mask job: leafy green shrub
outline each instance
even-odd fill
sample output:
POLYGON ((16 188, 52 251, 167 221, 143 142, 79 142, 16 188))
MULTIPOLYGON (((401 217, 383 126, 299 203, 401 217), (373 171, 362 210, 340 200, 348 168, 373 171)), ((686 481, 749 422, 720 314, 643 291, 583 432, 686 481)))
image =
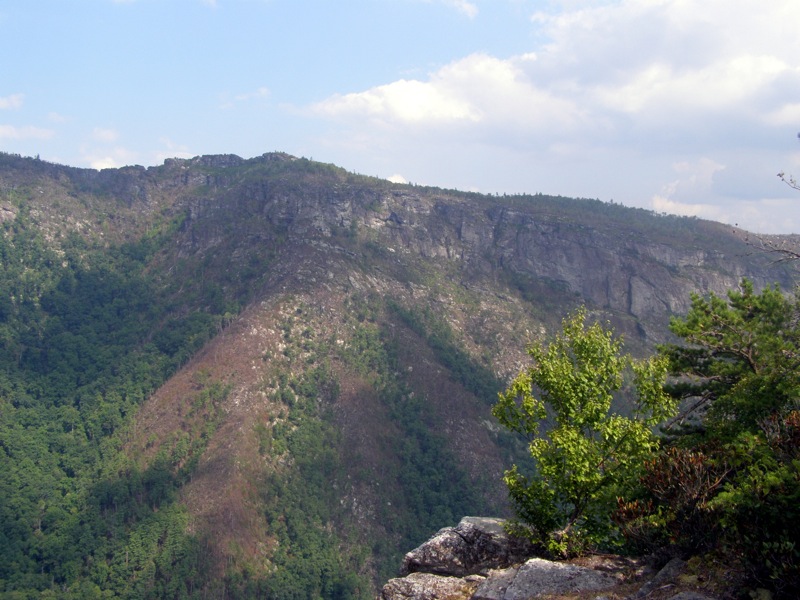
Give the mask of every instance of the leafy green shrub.
POLYGON ((505 473, 505 480, 518 518, 535 541, 544 543, 555 555, 579 552, 587 546, 610 543, 613 526, 610 516, 617 497, 623 489, 634 484, 644 462, 659 444, 650 429, 674 413, 675 402, 663 393, 662 385, 666 375, 666 361, 656 357, 641 362, 621 353, 622 342, 598 324, 586 326, 587 310, 581 309, 563 321, 563 333, 556 336, 547 344, 531 346, 528 351, 535 363, 520 374, 500 397, 492 412, 504 426, 531 439, 530 452, 536 464, 536 472, 531 478, 520 474, 516 466, 505 473), (612 398, 628 383, 635 389, 637 397, 632 416, 626 417, 611 412, 612 398), (551 423, 549 430, 543 431, 542 426, 548 419, 551 423))
POLYGON ((731 441, 742 431, 757 432, 762 420, 787 409, 797 408, 800 385, 800 332, 798 325, 800 310, 797 299, 786 297, 775 285, 756 294, 751 281, 743 280, 739 290, 730 290, 726 298, 711 294, 707 297, 692 295, 692 307, 686 317, 671 319, 670 328, 684 343, 661 346, 660 353, 669 359, 671 373, 676 376, 670 383, 668 390, 677 399, 691 401, 691 405, 703 413, 701 432, 705 437, 731 441))

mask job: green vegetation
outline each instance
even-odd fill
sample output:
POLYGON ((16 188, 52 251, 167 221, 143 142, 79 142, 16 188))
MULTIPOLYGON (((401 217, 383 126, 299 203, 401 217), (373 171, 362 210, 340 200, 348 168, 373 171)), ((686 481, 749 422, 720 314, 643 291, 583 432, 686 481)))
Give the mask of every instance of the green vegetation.
MULTIPOLYGON (((742 245, 728 233, 710 247, 704 238, 721 234, 716 224, 634 210, 603 202, 537 195, 506 198, 501 205, 491 196, 397 185, 279 153, 248 160, 232 156, 170 161, 154 169, 80 170, 0 153, 0 597, 17 598, 365 597, 376 582, 394 575, 402 553, 463 516, 488 510, 483 499, 488 483, 476 481, 441 430, 442 410, 410 355, 418 351, 431 369, 424 377, 449 376, 446 387, 489 404, 503 386, 492 371, 480 318, 467 321, 468 333, 449 327, 448 306, 491 313, 497 296, 521 297, 531 323, 538 325, 581 300, 561 282, 514 270, 521 264, 488 243, 469 261, 413 253, 430 241, 421 232, 426 210, 391 225, 394 251, 387 249, 380 222, 397 199, 435 203, 431 241, 457 245, 476 238, 452 234, 458 222, 485 211, 494 226, 526 236, 539 221, 542 234, 597 239, 624 234, 623 252, 635 253, 643 240, 736 254, 742 245), (143 437, 135 418, 141 404, 246 306, 255 294, 264 294, 265 303, 313 282, 326 303, 277 325, 283 351, 265 350, 260 365, 218 364, 234 383, 243 368, 257 367, 267 415, 251 424, 256 456, 241 454, 244 503, 258 522, 259 548, 222 548, 183 507, 181 498, 205 451, 219 441, 229 387, 199 370, 179 400, 180 426, 143 437), (344 441, 346 408, 338 405, 340 386, 368 398, 376 436, 354 450, 344 441), (368 293, 354 294, 340 320, 336 295, 346 285, 350 266, 352 287, 398 291, 395 300, 368 293), (328 253, 327 277, 312 264, 321 248, 328 253), (371 512, 356 525, 348 522, 356 510, 342 499, 371 512), (463 343, 468 336, 486 355, 478 360, 463 343), (375 452, 362 463, 356 452, 375 452)), ((746 287, 727 298, 696 298, 690 315, 672 325, 685 344, 662 350, 674 376, 668 391, 689 410, 684 428, 671 427, 658 452, 646 426, 656 417, 649 409, 628 424, 606 407, 608 397, 628 396, 637 388, 635 363, 617 355, 616 341, 598 334, 596 348, 610 366, 604 393, 583 399, 580 380, 560 395, 578 400, 534 409, 554 426, 532 447, 539 471, 511 458, 531 478, 511 477, 521 503, 537 493, 547 501, 530 514, 554 551, 572 551, 591 544, 611 546, 623 538, 629 550, 732 553, 751 580, 784 591, 797 584, 798 431, 798 304, 772 288, 759 295, 746 287)), ((662 358, 639 372, 639 383, 659 379, 662 358)), ((570 381, 555 356, 539 355, 561 369, 555 383, 570 381)), ((512 455, 515 448, 501 433, 494 440, 512 455)), ((499 334, 490 341, 497 349, 509 339, 499 334)), ((659 396, 652 387, 645 390, 650 404, 659 396)))
POLYGON ((476 362, 461 346, 446 321, 438 317, 427 307, 420 310, 409 309, 396 302, 389 301, 388 307, 407 326, 418 335, 424 339, 442 365, 446 367, 452 378, 477 397, 491 403, 501 382, 487 366, 476 362))
POLYGON ((308 371, 302 378, 281 382, 277 396, 288 401, 290 405, 286 421, 277 423, 264 436, 274 455, 290 466, 276 468, 260 486, 270 532, 277 538, 277 550, 271 558, 271 573, 263 578, 234 576, 228 586, 246 598, 265 596, 284 599, 327 598, 341 600, 369 597, 370 583, 362 571, 367 552, 357 543, 355 527, 345 525, 339 494, 345 480, 340 454, 340 435, 333 422, 332 405, 338 396, 338 385, 328 366, 324 363, 308 371))
POLYGON ((758 294, 749 281, 743 281, 739 290, 730 290, 727 298, 694 296, 688 316, 672 320, 671 329, 685 343, 663 347, 662 354, 669 358, 674 379, 668 391, 687 405, 685 426, 676 434, 671 451, 653 458, 643 484, 644 492, 633 507, 643 514, 632 521, 637 528, 649 519, 658 525, 640 531, 686 550, 724 549, 729 556, 737 557, 745 578, 789 598, 800 585, 800 393, 800 299, 785 297, 777 287, 768 287, 758 294), (643 510, 648 501, 661 505, 653 511, 643 510), (664 488, 664 479, 670 477, 671 484, 664 488), (690 419, 696 411, 703 416, 690 419))
POLYGON ((672 372, 683 376, 672 384, 671 391, 676 397, 694 400, 690 409, 704 412, 702 424, 706 436, 728 442, 743 433, 757 433, 764 419, 797 407, 800 384, 800 340, 798 299, 786 298, 777 287, 768 287, 759 294, 755 293, 751 282, 744 280, 740 290, 731 290, 727 297, 693 295, 691 309, 685 318, 674 318, 670 328, 685 344, 665 346, 661 352, 669 358, 672 372))
POLYGON ((504 475, 518 518, 531 529, 518 528, 556 555, 571 554, 590 545, 608 541, 611 527, 610 513, 618 494, 641 474, 643 460, 659 445, 650 430, 674 412, 675 404, 661 389, 666 373, 666 363, 662 358, 639 361, 621 353, 622 342, 598 324, 586 325, 586 311, 582 309, 563 321, 563 332, 545 345, 532 345, 528 351, 534 362, 532 366, 518 375, 509 388, 501 395, 492 412, 504 426, 531 439, 530 452, 536 464, 536 473, 530 477, 523 476, 515 466, 504 475), (624 387, 626 374, 634 388, 637 398, 634 414, 627 417, 611 412, 613 395, 624 387), (551 423, 546 432, 540 427, 549 416, 551 423))
POLYGON ((547 345, 530 347, 534 365, 521 373, 501 397, 493 412, 506 427, 532 437, 530 449, 538 469, 529 477, 522 476, 515 467, 505 475, 519 519, 517 530, 526 531, 554 552, 620 547, 632 552, 687 556, 706 554, 727 567, 732 585, 769 588, 780 598, 791 598, 800 584, 800 299, 784 296, 776 286, 756 293, 748 280, 737 290, 730 291, 727 298, 693 296, 691 309, 685 317, 672 319, 671 330, 683 343, 663 346, 658 355, 640 363, 620 354, 620 342, 597 325, 585 327, 583 311, 564 321, 564 332, 547 345), (622 373, 629 366, 633 373, 633 386, 642 412, 629 419, 608 413, 613 392, 624 389, 622 373), (670 415, 678 402, 683 408, 658 439, 650 433, 653 426, 670 415), (667 368, 671 376, 661 390, 667 368))
POLYGON ((186 534, 186 516, 175 502, 175 492, 190 473, 215 422, 213 407, 226 393, 215 383, 199 392, 194 404, 205 414, 205 434, 177 438, 143 471, 122 452, 136 407, 217 330, 220 315, 204 311, 183 313, 174 309, 144 269, 166 239, 158 231, 137 243, 98 246, 75 234, 62 238, 57 246, 45 240, 32 217, 24 193, 9 196, 18 212, 14 221, 4 223, 0 235, 0 519, 0 594, 37 597, 55 590, 63 598, 122 597, 188 597, 204 571, 198 541, 186 534))
MULTIPOLYGON (((457 461, 431 415, 427 399, 422 395, 414 392, 402 376, 398 358, 397 333, 382 320, 387 310, 376 296, 353 298, 352 306, 358 323, 347 348, 342 349, 341 356, 368 381, 386 407, 387 413, 396 431, 388 440, 387 456, 395 456, 385 468, 391 470, 386 478, 394 488, 390 505, 385 505, 381 520, 398 543, 392 547, 377 548, 381 579, 394 576, 403 553, 427 539, 445 523, 455 523, 466 514, 479 514, 483 506, 482 496, 457 461)), ((400 309, 397 303, 389 302, 388 314, 397 314, 400 309)))

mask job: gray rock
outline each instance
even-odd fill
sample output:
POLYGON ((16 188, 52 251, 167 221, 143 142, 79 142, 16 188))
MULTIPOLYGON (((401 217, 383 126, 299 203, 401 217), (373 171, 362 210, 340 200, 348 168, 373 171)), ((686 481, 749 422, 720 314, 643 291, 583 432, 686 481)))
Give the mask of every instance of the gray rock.
POLYGON ((480 582, 473 578, 467 579, 451 577, 426 573, 413 573, 405 577, 389 580, 382 590, 380 600, 465 600, 470 599, 480 582))
POLYGON ((511 567, 506 569, 490 571, 488 576, 479 586, 473 595, 471 600, 503 600, 507 590, 517 576, 518 567, 511 567))
POLYGON ((402 573, 422 572, 457 576, 461 577, 491 569, 503 568, 520 561, 532 555, 534 548, 527 540, 510 536, 504 531, 502 519, 479 517, 464 517, 457 526, 442 529, 432 538, 414 550, 406 554, 402 567, 402 573))
POLYGON ((616 579, 611 575, 588 568, 574 565, 549 561, 537 558, 532 558, 522 565, 513 581, 509 586, 502 600, 525 600, 542 597, 553 594, 567 594, 590 591, 602 591, 614 587, 617 583, 616 579))
POLYGON ((654 590, 676 579, 685 566, 686 562, 678 558, 674 558, 667 563, 660 571, 637 592, 634 598, 643 598, 649 594, 654 590))
POLYGON ((681 592, 669 598, 669 600, 715 600, 714 598, 695 592, 688 591, 690 592, 681 592))

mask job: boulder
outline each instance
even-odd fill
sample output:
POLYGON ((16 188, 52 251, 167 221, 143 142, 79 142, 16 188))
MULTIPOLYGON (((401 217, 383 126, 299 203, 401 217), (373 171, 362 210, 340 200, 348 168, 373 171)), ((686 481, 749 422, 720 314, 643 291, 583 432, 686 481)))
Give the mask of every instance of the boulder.
POLYGON ((466 578, 459 578, 427 573, 413 573, 402 578, 391 579, 383 588, 379 600, 465 600, 470 599, 479 584, 481 578, 474 577, 466 578))
POLYGON ((503 520, 494 518, 466 517, 456 526, 442 529, 431 539, 405 556, 402 569, 406 576, 389 580, 382 590, 379 600, 530 600, 541 598, 580 596, 602 600, 619 597, 619 584, 641 582, 636 592, 630 594, 630 585, 624 594, 630 599, 647 598, 662 590, 667 593, 659 596, 671 600, 715 600, 710 597, 680 585, 680 576, 687 563, 675 558, 657 572, 647 567, 643 561, 610 556, 597 556, 581 559, 579 564, 533 558, 536 548, 526 540, 509 536, 504 529, 503 520))
POLYGON ((502 519, 483 517, 464 517, 456 527, 443 528, 432 538, 405 556, 401 570, 403 574, 419 572, 450 575, 460 577, 483 572, 489 569, 500 569, 523 561, 534 553, 534 546, 527 540, 508 535, 504 528, 502 519))
POLYGON ((679 558, 674 558, 667 563, 653 578, 644 585, 634 597, 636 599, 640 599, 645 598, 649 595, 656 589, 677 578, 684 568, 687 563, 679 558))
MULTIPOLYGON (((521 565, 513 578, 509 583, 504 593, 498 600, 525 600, 545 597, 551 595, 560 595, 573 594, 590 591, 598 591, 607 590, 617 585, 618 581, 611 575, 590 568, 564 563, 550 561, 538 558, 533 558, 521 565)), ((480 587, 476 594, 479 598, 481 593, 480 587)))

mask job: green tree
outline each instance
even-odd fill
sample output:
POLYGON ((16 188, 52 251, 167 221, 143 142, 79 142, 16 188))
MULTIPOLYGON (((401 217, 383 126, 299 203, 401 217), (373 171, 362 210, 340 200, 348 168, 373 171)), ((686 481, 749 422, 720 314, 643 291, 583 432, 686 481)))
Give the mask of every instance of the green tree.
POLYGON ((770 588, 781 597, 791 597, 800 587, 800 388, 800 298, 785 296, 776 285, 757 293, 747 279, 723 298, 712 294, 706 297, 693 296, 691 308, 686 317, 672 319, 671 329, 683 342, 663 347, 660 354, 668 359, 672 378, 667 390, 685 405, 683 416, 689 427, 676 435, 675 445, 683 451, 663 455, 643 481, 651 500, 673 499, 670 508, 660 507, 660 520, 672 529, 668 538, 692 551, 698 551, 692 519, 703 519, 706 532, 700 539, 705 547, 719 546, 743 563, 752 583, 770 588), (695 457, 704 457, 699 471, 675 476, 681 471, 674 457, 687 456, 687 450, 695 457), (651 482, 664 481, 663 473, 670 473, 665 493, 651 482))
POLYGON ((730 441, 742 432, 758 432, 765 418, 799 407, 800 385, 800 306, 797 299, 785 296, 777 286, 765 288, 761 293, 756 293, 751 282, 743 279, 739 290, 731 290, 725 298, 712 294, 706 297, 693 294, 691 308, 686 317, 672 319, 670 328, 684 343, 663 346, 660 351, 669 360, 670 370, 674 377, 668 389, 673 396, 685 403, 684 420, 690 424, 694 415, 702 416, 692 420, 707 437, 730 441))
POLYGON ((587 311, 584 307, 563 321, 563 332, 545 344, 533 345, 527 350, 534 364, 520 373, 505 392, 501 394, 492 412, 504 426, 531 439, 530 452, 537 470, 530 478, 521 474, 516 465, 504 475, 518 519, 532 538, 547 545, 551 552, 562 553, 578 550, 581 544, 594 544, 608 539, 611 523, 609 516, 621 490, 636 479, 646 458, 656 449, 658 441, 651 431, 660 422, 674 414, 675 402, 661 390, 666 374, 666 360, 658 356, 639 361, 622 352, 622 340, 614 337, 613 332, 596 323, 587 326, 587 311), (627 417, 613 410, 614 400, 624 388, 633 392, 633 408, 627 417))

